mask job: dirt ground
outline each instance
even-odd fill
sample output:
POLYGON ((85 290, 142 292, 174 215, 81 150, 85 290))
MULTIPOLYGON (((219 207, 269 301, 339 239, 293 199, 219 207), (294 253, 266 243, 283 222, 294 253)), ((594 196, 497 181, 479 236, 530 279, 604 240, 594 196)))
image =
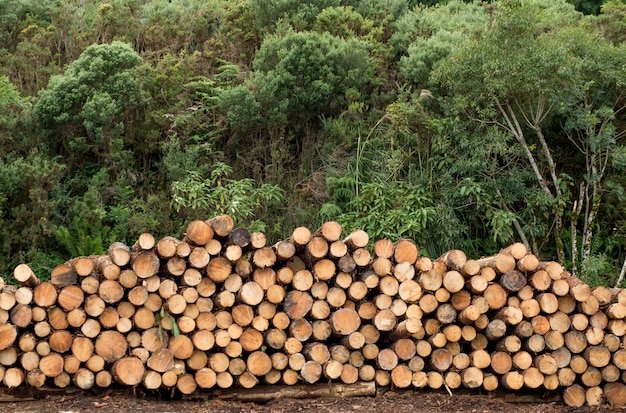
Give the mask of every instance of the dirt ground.
MULTIPOLYGON (((60 391, 56 390, 30 392, 26 390, 16 391, 5 390, 0 395, 0 412, 17 413, 35 413, 52 412, 56 413, 115 412, 159 413, 172 412, 225 413, 244 412, 251 413, 316 412, 348 412, 371 413, 389 412, 398 413, 549 413, 597 413, 611 411, 611 406, 571 408, 558 401, 558 395, 548 394, 541 398, 536 395, 517 395, 512 400, 505 394, 480 394, 458 391, 451 396, 444 391, 423 390, 401 391, 379 391, 375 397, 348 397, 292 398, 280 398, 264 403, 257 403, 218 399, 199 392, 183 398, 174 396, 147 394, 139 394, 126 390, 109 390, 102 392, 71 390, 60 391)), ((620 408, 612 411, 625 411, 620 408)))

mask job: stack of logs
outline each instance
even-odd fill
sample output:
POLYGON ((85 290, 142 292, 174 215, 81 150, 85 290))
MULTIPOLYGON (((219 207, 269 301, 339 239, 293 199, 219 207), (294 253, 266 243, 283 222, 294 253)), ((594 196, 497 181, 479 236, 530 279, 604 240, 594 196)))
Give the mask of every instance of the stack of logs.
POLYGON ((564 403, 572 406, 626 403, 626 291, 588 286, 553 262, 541 262, 519 242, 492 256, 469 260, 461 250, 453 250, 434 260, 419 256, 417 246, 410 240, 372 240, 360 229, 343 236, 342 226, 331 220, 314 232, 304 227, 296 228, 289 239, 267 246, 265 235, 236 227, 231 217, 225 215, 189 223, 182 239, 167 236, 157 241, 150 233, 142 234, 132 248, 116 241, 104 256, 77 257, 54 269, 48 282, 40 282, 28 265, 20 264, 13 273, 20 287, 4 286, 0 298, 0 381, 7 387, 56 385, 61 388, 73 385, 83 389, 121 384, 155 390, 169 389, 189 395, 199 389, 251 388, 257 384, 338 383, 374 382, 376 386, 407 388, 510 390, 530 389, 562 391, 564 403))

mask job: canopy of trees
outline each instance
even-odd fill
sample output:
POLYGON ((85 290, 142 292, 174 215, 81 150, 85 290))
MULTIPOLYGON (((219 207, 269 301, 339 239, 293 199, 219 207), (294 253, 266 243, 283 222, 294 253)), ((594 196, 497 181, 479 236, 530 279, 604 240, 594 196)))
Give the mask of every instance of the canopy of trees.
POLYGON ((375 238, 414 238, 424 255, 435 257, 454 247, 478 256, 491 254, 513 241, 521 241, 543 260, 557 260, 590 284, 623 284, 626 254, 626 1, 506 0, 492 1, 332 0, 282 1, 118 0, 102 1, 6 0, 0 6, 0 274, 8 280, 15 265, 27 262, 41 274, 72 256, 103 253, 112 241, 131 241, 145 231, 163 235, 180 232, 189 220, 226 212, 241 224, 261 229, 276 240, 285 237, 298 225, 314 227, 331 218, 347 228, 365 229, 375 238))

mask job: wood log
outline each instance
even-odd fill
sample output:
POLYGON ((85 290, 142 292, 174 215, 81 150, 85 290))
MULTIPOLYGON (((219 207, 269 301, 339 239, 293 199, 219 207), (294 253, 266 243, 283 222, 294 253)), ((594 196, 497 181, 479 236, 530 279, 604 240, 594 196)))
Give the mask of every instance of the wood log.
POLYGON ((137 277, 141 279, 145 279, 153 276, 157 274, 160 266, 159 258, 155 252, 151 251, 142 251, 137 253, 133 253, 131 260, 131 266, 137 277))
POLYGON ((502 253, 506 253, 511 255, 517 260, 524 258, 528 254, 528 250, 526 246, 523 244, 519 242, 515 242, 509 246, 499 251, 502 253))
POLYGON ((55 377, 63 372, 64 360, 60 354, 56 353, 49 353, 41 358, 39 364, 39 368, 45 376, 50 377, 55 377))
POLYGON ((10 324, 0 324, 0 351, 11 347, 15 342, 17 338, 18 334, 18 330, 14 325, 10 324))
POLYGON ((23 286, 18 288, 17 288, 13 294, 16 303, 24 305, 31 305, 33 301, 33 292, 31 288, 23 286))
POLYGON ((292 290, 287 295, 283 303, 284 312, 288 315, 290 319, 304 318, 308 314, 312 307, 313 303, 313 299, 308 293, 304 291, 292 290))
MULTIPOLYGON (((42 282, 34 288, 33 295, 33 301, 40 307, 49 307, 55 304, 58 296, 57 290, 53 284, 49 282, 42 282)), ((4 309, 10 310, 10 308, 6 308, 4 309)))
POLYGON ((465 284, 465 280, 462 274, 456 270, 452 270, 447 272, 443 275, 442 282, 443 287, 450 293, 455 293, 459 291, 463 288, 465 284))
POLYGON ((591 295, 591 287, 583 282, 578 278, 574 276, 570 276, 565 279, 569 286, 569 293, 575 300, 579 302, 583 302, 588 299, 591 295))
POLYGON ((342 240, 336 240, 338 241, 331 242, 329 246, 329 250, 328 254, 330 258, 334 259, 339 260, 347 256, 348 250, 347 246, 345 244, 342 240))
POLYGON ((612 355, 610 351, 604 346, 600 345, 593 345, 587 347, 583 352, 583 356, 589 365, 597 368, 601 368, 607 366, 611 361, 612 355))
POLYGON ((444 348, 438 348, 433 351, 430 356, 431 366, 434 369, 439 372, 442 372, 448 370, 452 364, 453 358, 452 353, 448 350, 444 348))
POLYGON ((600 370, 592 366, 588 366, 587 370, 580 376, 581 383, 588 387, 598 386, 602 380, 602 376, 600 370))
POLYGON ((603 392, 605 397, 607 401, 612 407, 617 408, 623 408, 626 404, 626 385, 623 383, 616 382, 612 383, 608 383, 603 386, 603 392))
POLYGON ((553 280, 551 286, 551 290, 553 293, 559 297, 563 297, 568 296, 569 292, 569 285, 565 279, 559 279, 557 280, 553 280))
POLYGON ((463 385, 467 388, 480 388, 483 384, 484 374, 482 370, 475 367, 469 367, 462 371, 461 376, 463 385))
POLYGON ((128 386, 136 386, 142 382, 145 372, 145 366, 139 358, 131 356, 126 356, 116 360, 111 369, 111 373, 115 379, 122 384, 128 386))
POLYGON ((22 286, 25 286, 33 288, 37 286, 40 282, 34 272, 29 265, 25 264, 20 264, 13 270, 13 276, 18 283, 22 286))
POLYGON ((372 269, 377 275, 382 276, 391 274, 393 270, 393 263, 391 259, 387 258, 378 257, 373 260, 371 267, 372 269))
POLYGON ((73 285, 77 283, 77 275, 74 270, 70 265, 62 264, 55 267, 52 271, 50 275, 50 281, 54 286, 58 288, 62 288, 69 285, 73 285))
POLYGON ((32 310, 30 306, 21 304, 16 304, 10 312, 10 322, 14 325, 19 328, 26 328, 31 324, 32 320, 32 310))
POLYGON ((314 234, 316 236, 320 236, 327 240, 328 242, 332 242, 337 241, 343 232, 343 229, 339 223, 335 221, 328 221, 323 223, 320 227, 314 234))
POLYGON ((573 330, 568 332, 564 335, 566 347, 574 354, 582 353, 585 349, 587 345, 587 340, 585 335, 582 331, 573 330))
POLYGON ((232 217, 226 214, 217 216, 206 221, 206 223, 210 225, 214 232, 214 235, 220 237, 226 237, 233 231, 234 227, 234 221, 232 217))
POLYGON ((534 254, 530 254, 530 253, 523 257, 518 259, 517 263, 517 267, 520 271, 525 272, 532 272, 536 270, 539 264, 538 258, 534 254))
POLYGON ((130 262, 131 256, 131 251, 129 247, 125 244, 121 242, 113 242, 109 247, 107 251, 108 254, 114 264, 120 267, 126 266, 130 262))
POLYGON ((276 259, 283 261, 287 260, 293 257, 296 252, 296 245, 288 240, 281 240, 272 246, 275 253, 276 259))
POLYGON ((538 369, 534 367, 529 367, 531 368, 526 369, 522 374, 524 381, 524 386, 531 389, 536 389, 540 387, 543 383, 545 378, 543 374, 538 369))
POLYGON ((322 366, 318 363, 314 361, 307 361, 302 367, 300 371, 300 375, 305 382, 311 384, 315 383, 320 380, 323 370, 322 366))
POLYGON ((501 253, 488 257, 481 258, 477 261, 481 269, 488 267, 494 270, 499 274, 503 274, 516 268, 516 263, 515 258, 511 255, 502 251, 501 253))
POLYGON ((442 255, 436 260, 446 264, 449 269, 460 272, 463 272, 467 261, 466 255, 463 251, 459 250, 450 250, 442 255))
POLYGON ((117 331, 111 330, 107 330, 100 333, 95 343, 95 353, 104 359, 106 362, 111 363, 119 359, 126 354, 128 347, 128 343, 124 335, 123 335, 117 331))
POLYGON ((503 273, 500 279, 500 283, 507 291, 512 292, 516 292, 520 290, 525 286, 526 286, 527 280, 526 276, 521 272, 515 269, 503 273))
MULTIPOLYGON (((356 266, 362 268, 370 265, 371 259, 371 254, 367 249, 363 248, 358 248, 351 252, 353 253, 351 255, 353 261, 356 266)), ((350 271, 345 271, 344 264, 339 268, 346 272, 352 272, 350 271)))
POLYGON ((154 237, 151 233, 146 232, 139 235, 138 239, 136 241, 133 245, 131 249, 134 251, 145 250, 150 250, 155 247, 156 241, 154 237))
POLYGON ((401 239, 396 242, 394 248, 394 252, 393 257, 396 263, 407 262, 413 264, 416 262, 419 255, 419 251, 417 245, 411 240, 405 239, 401 239))
POLYGON ((357 312, 354 310, 346 308, 341 308, 332 313, 330 322, 332 329, 334 333, 342 336, 346 336, 352 333, 357 330, 361 324, 361 320, 357 312))
POLYGON ((300 226, 294 229, 289 240, 297 248, 301 248, 305 246, 310 240, 312 236, 311 232, 308 228, 300 226))
POLYGON ((497 310, 501 308, 506 304, 507 300, 507 294, 505 289, 499 284, 492 284, 487 287, 483 293, 483 297, 487 300, 487 303, 490 309, 497 310))
MULTIPOLYGON (((328 362, 331 358, 331 354, 329 349, 327 345, 323 343, 319 342, 313 342, 306 344, 303 348, 303 353, 308 360, 312 360, 322 365, 328 362)), ((341 372, 338 373, 341 374, 341 372)))
POLYGON ((373 249, 374 256, 377 257, 388 259, 393 257, 394 249, 394 243, 388 239, 378 239, 374 244, 373 249))

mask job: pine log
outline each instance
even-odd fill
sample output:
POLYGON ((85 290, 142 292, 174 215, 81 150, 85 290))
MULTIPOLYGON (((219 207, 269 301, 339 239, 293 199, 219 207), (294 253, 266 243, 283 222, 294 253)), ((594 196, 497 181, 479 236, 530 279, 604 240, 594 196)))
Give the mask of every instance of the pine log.
POLYGON ((369 235, 364 231, 359 229, 354 231, 353 231, 348 235, 343 240, 346 245, 350 251, 352 251, 358 248, 364 248, 368 245, 369 241, 369 235))
POLYGON ((451 293, 455 293, 459 291, 463 288, 465 284, 465 280, 462 274, 455 270, 451 270, 444 274, 442 279, 443 283, 442 283, 444 288, 451 293))
POLYGON ((526 272, 532 272, 536 270, 539 264, 538 257, 533 254, 528 254, 517 261, 517 267, 519 271, 526 272))
POLYGON ((113 380, 112 378, 112 374, 108 371, 106 369, 95 374, 95 383, 98 387, 102 388, 106 388, 110 386, 113 380))
POLYGON ((13 270, 13 276, 18 283, 22 286, 26 286, 32 288, 37 286, 40 282, 31 268, 26 264, 20 264, 13 270))
POLYGON ((69 285, 73 285, 77 283, 77 275, 74 270, 70 265, 62 264, 55 267, 52 271, 50 275, 50 281, 54 286, 58 288, 62 288, 69 285))
POLYGON ((159 373, 163 373, 169 370, 174 367, 174 357, 172 353, 169 349, 165 348, 159 348, 151 354, 146 363, 147 367, 159 373))
POLYGON ((487 303, 490 309, 496 310, 502 308, 506 304, 507 300, 507 294, 504 288, 499 284, 492 284, 487 287, 483 293, 483 297, 487 300, 487 303))
MULTIPOLYGON (((183 242, 173 237, 167 236, 160 239, 156 244, 156 251, 159 257, 164 258, 170 258, 176 255, 176 250, 177 246, 183 242)), ((133 253, 139 253, 142 251, 149 251, 141 248, 139 249, 133 249, 133 253)))
POLYGON ((565 279, 569 286, 569 293, 575 300, 579 302, 583 302, 588 299, 591 295, 591 287, 583 282, 578 278, 574 276, 570 276, 565 279))
POLYGON ((33 292, 31 288, 23 286, 18 288, 17 288, 13 294, 16 303, 24 305, 31 305, 33 302, 33 292))
POLYGON ((141 233, 132 248, 133 251, 146 250, 151 250, 155 246, 156 242, 154 236, 150 233, 141 233))
POLYGON ((357 312, 354 310, 346 308, 341 308, 334 312, 331 316, 331 325, 333 332, 339 335, 346 336, 352 333, 357 330, 361 324, 361 320, 357 312))
POLYGON ((329 246, 329 251, 328 253, 329 257, 336 260, 344 258, 346 256, 348 252, 348 248, 342 240, 336 240, 338 241, 331 242, 329 246))
POLYGON ((335 221, 328 221, 323 223, 320 227, 314 234, 316 236, 320 236, 327 240, 328 242, 332 242, 337 241, 343 232, 343 229, 339 223, 335 221))
POLYGON ((10 312, 10 322, 19 328, 26 328, 31 324, 32 320, 32 310, 30 306, 22 304, 16 304, 10 312))
MULTIPOLYGON (((365 267, 369 265, 371 261, 371 254, 367 249, 363 248, 358 248, 353 251, 351 256, 356 266, 361 268, 365 267)), ((349 270, 344 272, 350 272, 349 270)))
POLYGON ((374 243, 373 250, 374 256, 387 259, 393 257, 394 249, 394 243, 387 239, 379 239, 374 243))
POLYGON ((427 257, 421 257, 416 260, 415 265, 415 269, 420 272, 432 270, 434 265, 431 259, 427 257))
POLYGON ((610 363, 612 355, 610 351, 604 346, 600 345, 591 345, 586 348, 583 352, 583 356, 589 365, 597 368, 601 368, 606 366, 610 363))
POLYGON ((45 376, 50 377, 55 377, 63 372, 64 359, 60 354, 56 353, 49 353, 41 358, 39 363, 39 367, 45 376))
POLYGON ((234 223, 233 218, 228 215, 224 214, 224 215, 217 216, 206 221, 211 227, 213 230, 215 235, 219 237, 227 237, 234 228, 234 223))
POLYGON ((603 388, 604 395, 608 403, 614 408, 624 408, 626 405, 626 384, 617 382, 605 384, 603 388))
POLYGON ((504 274, 509 271, 513 270, 516 266, 516 262, 514 257, 507 253, 503 252, 489 257, 480 258, 482 259, 477 260, 479 265, 481 269, 487 267, 491 268, 500 274, 504 274))
POLYGON ((459 272, 463 272, 467 259, 466 255, 463 251, 459 250, 450 250, 437 259, 437 261, 444 262, 450 270, 454 270, 459 272))
POLYGON ((125 337, 117 331, 112 330, 108 330, 100 333, 95 343, 95 353, 103 358, 107 362, 111 363, 117 360, 126 354, 128 347, 128 343, 125 337))
POLYGON ((137 253, 133 253, 131 260, 131 266, 138 278, 145 279, 157 274, 160 266, 159 258, 155 252, 151 251, 142 251, 137 253))
POLYGON ((126 356, 116 360, 111 369, 111 373, 116 380, 122 384, 128 386, 135 386, 141 383, 145 373, 145 369, 144 365, 139 358, 131 356, 126 356))
POLYGON ((521 272, 517 270, 513 269, 503 274, 500 278, 500 283, 507 291, 512 292, 516 292, 522 289, 527 283, 527 279, 525 275, 521 272))
POLYGON ((33 301, 40 307, 49 307, 55 304, 58 295, 57 290, 52 283, 48 282, 42 282, 35 287, 33 293, 33 301))
POLYGON ((210 261, 211 257, 207 250, 202 247, 194 247, 186 259, 179 257, 173 257, 168 260, 167 264, 170 274, 175 275, 183 275, 186 273, 187 269, 185 262, 189 264, 190 267, 197 269, 202 269, 206 267, 210 261))
POLYGON ((505 248, 500 251, 501 253, 505 253, 509 254, 515 258, 517 260, 524 258, 528 253, 528 251, 527 247, 523 244, 519 242, 516 242, 505 248))
POLYGON ((484 374, 481 369, 474 367, 469 367, 461 372, 462 381, 463 385, 467 388, 477 388, 483 386, 484 374))
POLYGON ((413 264, 416 262, 419 255, 419 251, 417 246, 413 241, 406 239, 401 239, 395 243, 394 249, 394 253, 393 257, 396 263, 407 262, 413 264))
POLYGON ((108 254, 114 264, 120 267, 126 266, 130 262, 131 256, 131 251, 129 247, 125 244, 121 242, 113 242, 109 247, 107 251, 108 254))
POLYGON ((300 371, 300 375, 305 382, 311 384, 316 383, 321 378, 323 370, 322 366, 318 363, 314 361, 307 361, 302 367, 300 371))
POLYGON ((453 358, 452 353, 448 350, 444 348, 438 348, 431 353, 430 357, 431 363, 431 367, 437 371, 442 372, 448 370, 452 364, 453 358))

